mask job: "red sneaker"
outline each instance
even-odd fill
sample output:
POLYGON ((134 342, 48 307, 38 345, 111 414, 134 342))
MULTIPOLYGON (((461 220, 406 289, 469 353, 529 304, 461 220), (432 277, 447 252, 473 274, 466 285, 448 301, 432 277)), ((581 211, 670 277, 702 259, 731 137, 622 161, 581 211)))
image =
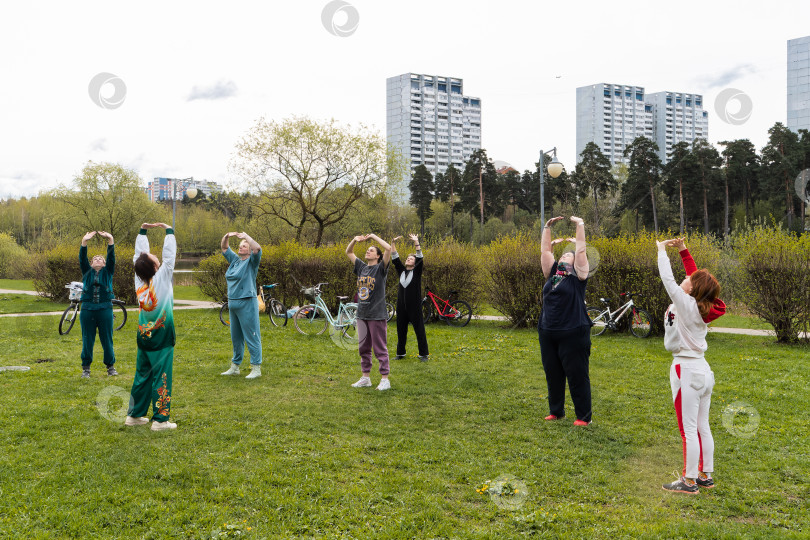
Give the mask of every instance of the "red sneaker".
POLYGON ((562 418, 552 414, 551 414, 544 418, 544 420, 549 421, 554 420, 558 420, 562 418))
POLYGON ((574 421, 573 425, 576 426, 587 426, 591 423, 590 421, 586 422, 578 419, 574 421))

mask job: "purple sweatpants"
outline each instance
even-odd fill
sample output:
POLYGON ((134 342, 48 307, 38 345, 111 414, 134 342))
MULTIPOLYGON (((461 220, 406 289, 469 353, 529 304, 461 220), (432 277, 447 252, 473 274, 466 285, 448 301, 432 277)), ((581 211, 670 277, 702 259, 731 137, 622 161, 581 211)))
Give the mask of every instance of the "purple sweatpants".
POLYGON ((389 359, 387 347, 387 320, 367 320, 357 319, 357 334, 359 342, 359 352, 361 359, 361 369, 362 373, 367 374, 371 372, 372 364, 372 347, 380 366, 379 371, 381 375, 389 375, 389 359))

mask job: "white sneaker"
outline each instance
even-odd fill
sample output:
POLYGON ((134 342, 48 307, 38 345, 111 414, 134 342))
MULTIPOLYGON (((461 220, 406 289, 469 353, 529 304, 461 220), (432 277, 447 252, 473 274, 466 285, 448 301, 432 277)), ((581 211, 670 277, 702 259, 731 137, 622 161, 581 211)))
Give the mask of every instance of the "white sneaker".
POLYGON ((147 417, 133 417, 127 416, 125 422, 125 426, 136 426, 148 424, 149 420, 147 417))
POLYGON ((167 421, 160 422, 152 422, 151 431, 158 431, 176 429, 178 424, 167 421))
POLYGON ((253 379, 257 378, 261 376, 261 369, 260 365, 252 365, 251 373, 246 376, 246 379, 253 379))
POLYGON ((373 385, 372 384, 369 377, 361 377, 357 382, 352 384, 351 386, 356 388, 365 387, 370 387, 373 385))
POLYGON ((240 366, 232 363, 230 367, 227 371, 221 373, 221 375, 239 375, 240 373, 240 366))
POLYGON ((380 382, 376 389, 377 390, 382 391, 387 390, 391 388, 390 382, 388 378, 383 378, 380 382))

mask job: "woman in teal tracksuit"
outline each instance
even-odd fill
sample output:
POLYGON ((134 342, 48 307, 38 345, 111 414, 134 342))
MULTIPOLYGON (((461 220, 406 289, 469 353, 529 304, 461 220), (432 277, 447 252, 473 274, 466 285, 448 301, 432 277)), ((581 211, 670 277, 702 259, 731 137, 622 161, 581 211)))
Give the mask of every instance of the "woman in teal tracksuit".
POLYGON ((108 377, 118 375, 114 366, 115 362, 112 337, 113 327, 113 313, 111 301, 114 297, 112 289, 112 281, 115 268, 115 257, 114 240, 111 233, 90 231, 82 239, 79 255, 79 261, 82 274, 83 289, 81 300, 80 320, 82 335, 82 378, 89 378, 95 340, 97 331, 104 353, 103 361, 107 368, 108 377), (107 258, 97 254, 90 262, 87 257, 87 242, 97 234, 108 241, 107 258))
POLYGON ((251 373, 247 375, 246 379, 254 379, 261 376, 262 350, 256 282, 261 256, 261 246, 246 233, 229 232, 221 239, 221 247, 223 255, 229 263, 226 275, 230 321, 230 328, 233 347, 233 355, 230 368, 221 375, 239 375, 246 342, 251 358, 251 373), (229 246, 229 239, 232 235, 240 239, 238 253, 234 253, 229 246))

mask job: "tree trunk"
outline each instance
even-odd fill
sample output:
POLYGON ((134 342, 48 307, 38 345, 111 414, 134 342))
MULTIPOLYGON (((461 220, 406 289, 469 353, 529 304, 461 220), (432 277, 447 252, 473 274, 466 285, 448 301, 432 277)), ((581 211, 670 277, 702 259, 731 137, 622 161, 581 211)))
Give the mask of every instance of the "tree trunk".
POLYGON ((724 238, 728 239, 729 229, 729 195, 728 182, 726 178, 725 187, 725 203, 724 234, 724 238))
POLYGON ((450 199, 451 221, 451 237, 454 237, 454 190, 453 186, 452 173, 450 176, 451 190, 450 199))
POLYGON ((709 225, 707 205, 707 190, 704 186, 703 192, 704 198, 703 196, 704 202, 704 234, 709 235, 709 225))
POLYGON ((679 196, 680 218, 680 235, 682 236, 684 233, 684 208, 683 199, 682 182, 682 178, 679 178, 679 196))
POLYGON ((483 165, 479 170, 479 187, 480 203, 479 201, 480 207, 480 216, 481 228, 484 224, 484 200, 482 179, 483 165))
POLYGON ((786 190, 787 218, 788 220, 788 230, 792 230, 792 220, 794 212, 793 209, 789 178, 785 170, 784 178, 785 176, 786 190))
POLYGON ((653 185, 651 181, 650 186, 651 198, 653 215, 655 232, 657 235, 659 231, 658 229, 657 214, 655 201, 654 196, 653 185))
POLYGON ((598 206, 598 194, 596 189, 594 189, 594 222, 596 230, 600 229, 599 228, 598 206))
POLYGON ((420 231, 420 237, 424 237, 424 228, 425 220, 424 215, 423 213, 420 217, 421 226, 420 231))

